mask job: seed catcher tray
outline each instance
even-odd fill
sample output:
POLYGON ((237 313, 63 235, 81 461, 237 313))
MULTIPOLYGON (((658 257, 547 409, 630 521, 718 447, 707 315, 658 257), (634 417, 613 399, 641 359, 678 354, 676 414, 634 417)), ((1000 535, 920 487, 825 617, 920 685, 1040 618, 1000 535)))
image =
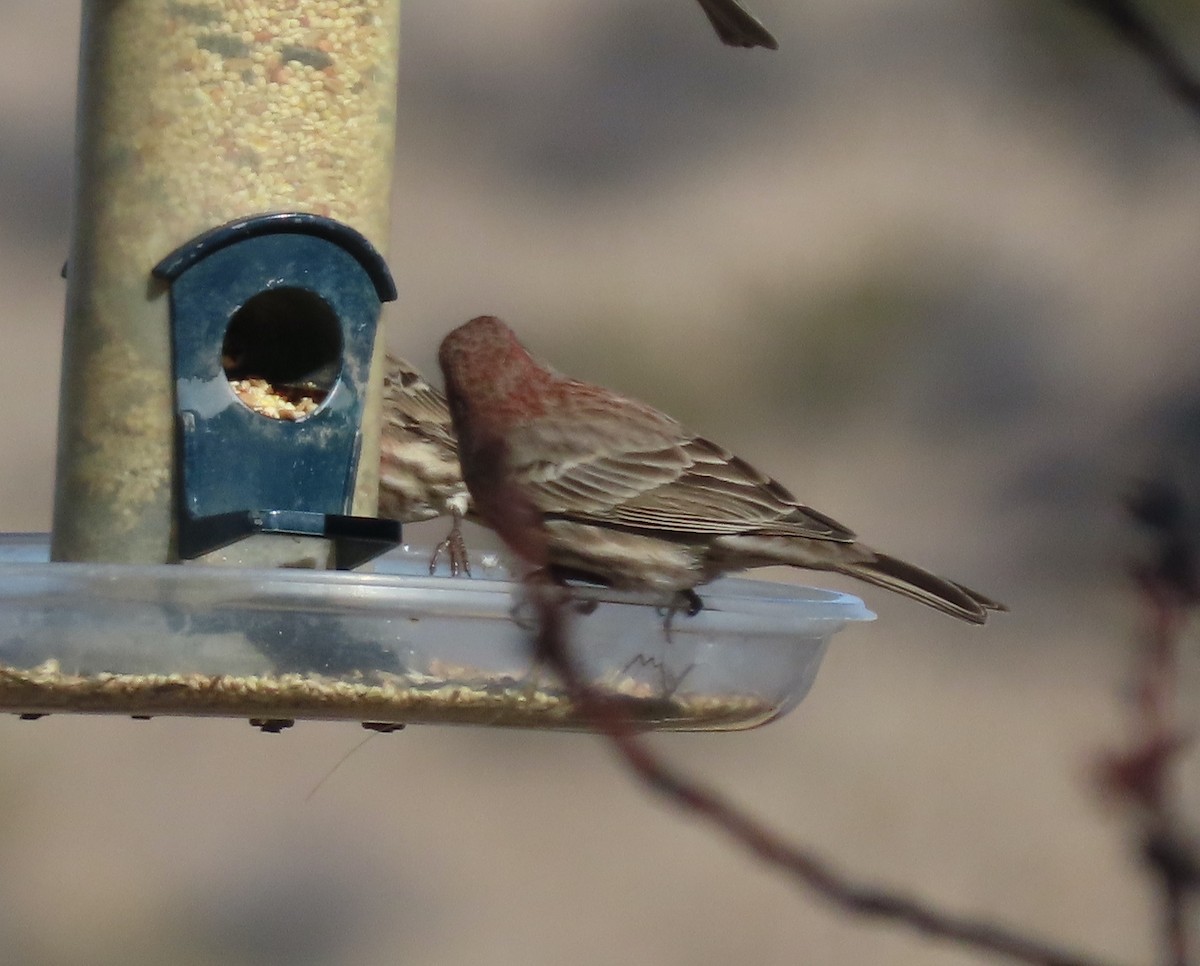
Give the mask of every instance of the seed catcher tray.
MULTIPOLYGON (((555 677, 531 658, 529 609, 519 603, 521 590, 494 561, 476 559, 473 578, 428 577, 428 551, 405 547, 377 560, 374 573, 185 566, 48 563, 48 540, 40 535, 0 535, 0 710, 30 716, 56 712, 246 717, 271 730, 297 719, 353 720, 379 728, 408 723, 449 723, 563 729, 588 727, 555 677)), ((808 692, 831 635, 848 623, 873 618, 859 599, 838 592, 743 580, 722 580, 702 589, 705 609, 693 618, 679 613, 670 620, 645 596, 578 587, 580 610, 569 623, 570 645, 587 679, 604 693, 617 696, 638 726, 668 730, 735 730, 761 725, 791 710, 808 692)))

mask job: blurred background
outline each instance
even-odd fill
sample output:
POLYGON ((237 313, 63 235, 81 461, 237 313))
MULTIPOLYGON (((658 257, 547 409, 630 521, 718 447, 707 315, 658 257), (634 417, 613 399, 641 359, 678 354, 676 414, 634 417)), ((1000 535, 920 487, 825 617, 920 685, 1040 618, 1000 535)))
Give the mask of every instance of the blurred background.
MULTIPOLYGON (((856 587, 880 619, 837 636, 808 699, 784 721, 747 734, 656 737, 659 751, 855 874, 1110 957, 1147 963, 1155 947, 1155 888, 1142 875, 1121 814, 1098 799, 1091 777, 1095 755, 1125 735, 1124 694, 1139 617, 1126 572, 1136 549, 1118 498, 1140 474, 1170 474, 1200 494, 1200 177, 1200 130, 1132 55, 1073 4, 999 0, 754 0, 754 10, 779 38, 779 52, 723 49, 692 0, 408 0, 404 11, 395 203, 390 260, 402 296, 385 310, 389 345, 431 373, 440 335, 475 314, 499 314, 556 367, 650 401, 747 458, 876 545, 1005 600, 1013 612, 978 630, 870 588, 856 587)), ((54 718, 0 721, 0 943, 6 963, 362 966, 385 963, 958 964, 981 959, 897 929, 844 919, 633 785, 594 737, 422 728, 373 739, 309 794, 362 734, 355 726, 309 723, 272 737, 239 722, 54 718)), ((75 3, 0 0, 0 374, 9 404, 1 424, 0 531, 48 531, 69 211, 79 7, 75 3)), ((1143 4, 1200 63, 1200 17, 1190 3, 1143 4)), ((1183 683, 1185 720, 1196 720, 1196 635, 1188 635, 1183 683)), ((1200 768, 1184 762, 1184 803, 1200 807, 1200 768)))

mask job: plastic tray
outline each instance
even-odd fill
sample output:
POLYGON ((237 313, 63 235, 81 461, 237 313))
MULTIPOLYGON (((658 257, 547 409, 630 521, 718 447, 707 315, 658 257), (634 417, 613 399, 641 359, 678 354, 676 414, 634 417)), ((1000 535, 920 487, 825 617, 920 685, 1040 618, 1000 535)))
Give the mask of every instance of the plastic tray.
MULTIPOLYGON (((242 569, 197 566, 48 563, 48 540, 42 535, 0 535, 0 710, 31 716, 55 712, 248 717, 267 728, 279 728, 297 718, 354 720, 382 727, 395 723, 446 723, 576 729, 587 726, 554 677, 532 660, 528 618, 519 602, 521 589, 496 563, 476 558, 473 578, 428 576, 428 550, 406 547, 377 560, 374 573, 242 569)), ((670 620, 645 596, 578 587, 579 600, 597 603, 593 611, 572 616, 569 641, 591 683, 622 698, 631 719, 648 729, 729 730, 761 725, 791 710, 809 690, 831 635, 848 623, 874 617, 857 597, 830 591, 755 581, 723 580, 701 588, 705 608, 694 617, 679 613, 670 620)))

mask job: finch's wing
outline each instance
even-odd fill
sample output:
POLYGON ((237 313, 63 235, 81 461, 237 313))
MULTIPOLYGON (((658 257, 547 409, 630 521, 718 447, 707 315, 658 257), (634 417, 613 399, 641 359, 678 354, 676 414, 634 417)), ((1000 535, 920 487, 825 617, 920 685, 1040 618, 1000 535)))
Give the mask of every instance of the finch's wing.
POLYGON ((404 433, 443 446, 451 452, 457 453, 457 444, 445 395, 427 382, 418 371, 404 360, 388 354, 384 382, 385 417, 404 433))
POLYGON ((799 503, 784 487, 717 445, 688 433, 671 418, 639 403, 616 396, 576 402, 570 413, 546 413, 513 428, 507 440, 510 472, 544 515, 683 537, 752 533, 851 542, 855 534, 835 521, 799 503))
POLYGON ((855 534, 837 521, 802 504, 781 484, 723 448, 701 437, 691 437, 680 446, 687 462, 676 481, 650 489, 614 508, 612 514, 622 525, 687 533, 722 534, 752 534, 770 536, 802 537, 853 543, 855 534))

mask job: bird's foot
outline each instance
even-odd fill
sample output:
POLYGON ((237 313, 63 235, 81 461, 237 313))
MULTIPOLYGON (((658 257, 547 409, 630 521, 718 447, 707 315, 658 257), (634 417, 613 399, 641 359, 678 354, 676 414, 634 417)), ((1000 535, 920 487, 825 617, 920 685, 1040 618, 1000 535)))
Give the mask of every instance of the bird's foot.
POLYGON ((692 587, 678 591, 673 594, 669 604, 664 608, 660 608, 659 612, 663 617, 663 631, 669 644, 672 640, 673 622, 676 614, 682 611, 689 617, 693 617, 702 612, 704 605, 702 600, 692 587))
POLYGON ((704 608, 703 600, 694 589, 688 588, 675 592, 664 606, 657 608, 659 612, 669 620, 677 613, 681 611, 689 617, 693 617, 700 613, 704 608))
POLYGON ((462 574, 471 577, 471 572, 468 553, 461 531, 459 518, 455 517, 451 530, 445 539, 435 546, 429 565, 429 572, 432 576, 436 570, 438 561, 443 552, 447 553, 449 562, 451 576, 456 577, 462 574))
POLYGON ((703 601, 693 588, 689 588, 679 592, 678 597, 682 599, 684 606, 680 609, 683 609, 688 617, 693 617, 700 613, 704 607, 703 601))

